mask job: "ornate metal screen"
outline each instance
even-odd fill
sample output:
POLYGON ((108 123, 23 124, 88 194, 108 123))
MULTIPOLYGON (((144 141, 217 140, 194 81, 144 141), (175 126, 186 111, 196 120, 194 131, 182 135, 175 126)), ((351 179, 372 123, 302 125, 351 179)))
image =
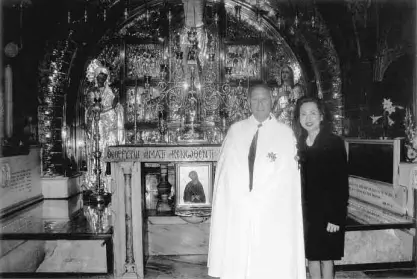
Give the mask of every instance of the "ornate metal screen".
POLYGON ((242 15, 239 9, 225 5, 223 11, 214 3, 203 6, 190 7, 193 1, 189 1, 187 7, 182 5, 173 6, 168 9, 155 8, 140 12, 121 28, 108 37, 103 43, 103 51, 97 55, 97 59, 111 71, 111 86, 120 88, 120 99, 125 111, 124 126, 125 144, 191 144, 195 143, 216 144, 221 143, 229 126, 233 123, 247 117, 250 113, 247 98, 247 91, 252 82, 261 81, 268 83, 274 90, 274 113, 283 121, 290 121, 280 115, 289 103, 295 100, 293 91, 296 86, 304 92, 305 83, 299 62, 283 38, 262 29, 259 24, 247 15, 242 15), (292 73, 289 87, 284 89, 281 71, 288 67, 292 73))

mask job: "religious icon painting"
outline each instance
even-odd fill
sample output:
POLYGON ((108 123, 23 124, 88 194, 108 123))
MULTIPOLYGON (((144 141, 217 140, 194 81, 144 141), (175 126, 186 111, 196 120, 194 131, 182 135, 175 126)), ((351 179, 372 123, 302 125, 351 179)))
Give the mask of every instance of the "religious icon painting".
POLYGON ((212 166, 212 162, 188 162, 186 163, 180 163, 176 164, 176 202, 177 200, 176 209, 176 214, 179 215, 189 216, 196 215, 208 215, 211 211, 213 179, 212 166))

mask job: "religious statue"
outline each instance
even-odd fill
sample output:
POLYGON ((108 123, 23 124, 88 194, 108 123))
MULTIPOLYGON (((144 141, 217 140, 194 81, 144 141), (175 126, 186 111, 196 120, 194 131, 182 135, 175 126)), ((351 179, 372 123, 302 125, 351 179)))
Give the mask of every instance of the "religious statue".
POLYGON ((98 187, 105 189, 109 192, 110 184, 106 176, 106 164, 103 159, 106 147, 113 145, 124 144, 124 134, 123 107, 118 101, 117 97, 113 92, 109 85, 110 75, 108 69, 101 66, 96 59, 93 63, 96 67, 90 65, 88 71, 93 72, 93 86, 89 88, 86 98, 86 113, 85 115, 86 129, 87 165, 88 171, 86 178, 88 188, 93 189, 98 187), (100 174, 99 179, 94 170, 100 166, 98 170, 100 174), (97 131, 99 135, 98 146, 96 143, 97 131), (100 152, 98 155, 96 151, 100 152), (98 129, 94 129, 98 126, 98 129))
POLYGON ((273 112, 279 121, 291 126, 292 124, 293 112, 297 100, 304 95, 304 91, 300 84, 294 84, 294 74, 292 68, 286 65, 281 69, 280 83, 281 83, 277 90, 275 90, 274 94, 275 99, 273 107, 273 112))

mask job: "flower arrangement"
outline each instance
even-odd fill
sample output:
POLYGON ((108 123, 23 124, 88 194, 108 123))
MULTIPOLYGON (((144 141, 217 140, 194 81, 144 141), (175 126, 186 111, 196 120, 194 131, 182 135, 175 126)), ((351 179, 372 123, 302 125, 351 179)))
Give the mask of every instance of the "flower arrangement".
POLYGON ((383 112, 382 115, 376 116, 374 115, 370 116, 372 120, 372 124, 377 124, 381 119, 382 130, 383 128, 383 134, 382 138, 386 138, 387 134, 388 128, 394 124, 395 122, 391 117, 392 113, 393 113, 398 109, 403 109, 403 107, 402 106, 394 105, 390 99, 385 99, 384 97, 382 104, 383 108, 383 112))
POLYGON ((396 111, 396 109, 403 109, 403 107, 397 105, 393 105, 392 101, 390 99, 386 99, 384 98, 382 103, 383 107, 383 114, 379 116, 375 116, 375 115, 370 116, 372 120, 372 124, 376 124, 381 118, 383 121, 387 121, 388 126, 392 126, 395 122, 391 119, 390 115, 396 111))
POLYGON ((404 120, 405 132, 405 146, 407 150, 407 152, 406 156, 410 162, 417 162, 417 129, 413 119, 413 117, 409 109, 407 107, 404 120))

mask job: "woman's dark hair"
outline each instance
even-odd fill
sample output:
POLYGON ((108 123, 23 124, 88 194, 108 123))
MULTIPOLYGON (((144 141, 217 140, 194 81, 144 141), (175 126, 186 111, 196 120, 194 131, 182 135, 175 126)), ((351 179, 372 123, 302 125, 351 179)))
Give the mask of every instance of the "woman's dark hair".
POLYGON ((332 132, 332 117, 329 110, 326 105, 322 100, 315 97, 303 96, 297 102, 294 111, 293 127, 296 138, 298 143, 304 142, 307 136, 307 133, 300 123, 300 109, 303 104, 308 103, 315 103, 320 113, 323 117, 323 121, 321 121, 320 126, 320 130, 324 130, 327 132, 332 132))

